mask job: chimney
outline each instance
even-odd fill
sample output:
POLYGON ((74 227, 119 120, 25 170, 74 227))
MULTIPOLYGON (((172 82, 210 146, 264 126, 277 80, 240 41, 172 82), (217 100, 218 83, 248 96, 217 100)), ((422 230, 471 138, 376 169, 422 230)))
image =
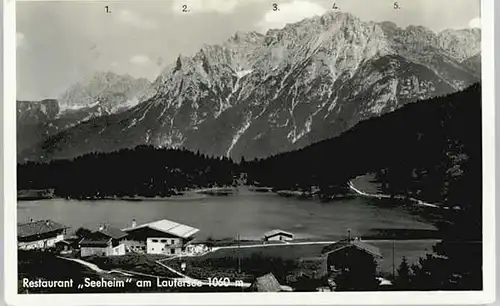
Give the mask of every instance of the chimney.
POLYGON ((29 222, 32 223, 34 221, 33 218, 30 218, 29 222))
POLYGON ((47 225, 45 226, 49 226, 50 224, 50 220, 46 220, 45 224, 47 225))
POLYGON ((103 224, 99 225, 98 231, 99 230, 100 231, 104 230, 104 225, 103 224))
POLYGON ((351 241, 351 236, 350 229, 348 229, 348 241, 349 245, 351 241))
POLYGON ((136 220, 134 219, 132 219, 132 223, 131 227, 134 228, 137 226, 136 220))

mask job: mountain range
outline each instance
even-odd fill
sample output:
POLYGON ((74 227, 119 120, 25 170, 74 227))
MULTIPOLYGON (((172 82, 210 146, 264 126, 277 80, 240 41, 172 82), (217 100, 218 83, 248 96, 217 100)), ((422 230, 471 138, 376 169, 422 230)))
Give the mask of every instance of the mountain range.
POLYGON ((17 101, 17 148, 20 152, 40 143, 61 131, 74 126, 82 122, 98 117, 121 112, 134 106, 152 94, 151 83, 145 79, 136 79, 128 75, 120 75, 110 72, 99 72, 73 85, 57 99, 47 99, 39 101, 17 101))
MULTIPOLYGON (((348 13, 332 12, 287 25, 282 29, 269 30, 266 34, 238 32, 220 45, 205 45, 192 56, 180 55, 171 65, 167 66, 149 88, 149 94, 137 105, 124 111, 95 117, 60 131, 17 155, 20 160, 48 160, 56 158, 70 158, 94 151, 106 152, 145 144, 158 147, 177 148, 181 147, 211 155, 250 159, 266 157, 275 154, 296 149, 340 134, 363 120, 390 112, 408 103, 461 90, 480 80, 480 49, 481 33, 479 29, 451 30, 435 33, 421 26, 410 26, 404 29, 391 22, 366 22, 348 13)), ((89 99, 81 98, 82 90, 72 90, 76 94, 64 95, 64 105, 89 104, 89 99)))

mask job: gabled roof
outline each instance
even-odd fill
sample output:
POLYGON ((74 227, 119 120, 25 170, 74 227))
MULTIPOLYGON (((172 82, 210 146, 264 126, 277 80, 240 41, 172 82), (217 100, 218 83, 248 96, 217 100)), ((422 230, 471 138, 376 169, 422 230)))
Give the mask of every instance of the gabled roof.
POLYGON ((51 220, 41 220, 32 222, 24 223, 18 223, 17 228, 17 232, 18 238, 22 238, 32 236, 38 235, 55 231, 62 230, 68 228, 68 227, 58 223, 51 220))
POLYGON ((107 247, 111 238, 107 239, 97 239, 95 240, 91 238, 85 238, 81 240, 79 244, 82 247, 107 247))
POLYGON ((106 247, 111 239, 119 239, 128 235, 119 229, 108 226, 106 226, 102 229, 98 230, 91 233, 90 236, 83 239, 79 242, 80 246, 99 247, 106 247))
POLYGON ((105 235, 99 231, 93 231, 89 236, 84 238, 78 243, 80 246, 97 247, 103 247, 107 246, 112 239, 113 238, 106 235, 105 235))
POLYGON ((253 291, 264 292, 280 292, 281 290, 281 285, 272 273, 267 274, 257 278, 256 279, 252 284, 249 289, 253 291))
POLYGON ((124 232, 130 232, 138 229, 147 227, 152 229, 182 238, 188 238, 200 230, 198 229, 169 220, 164 219, 148 223, 133 227, 123 229, 124 232))
POLYGON ((105 226, 104 229, 100 230, 98 230, 98 232, 108 237, 115 239, 119 239, 123 238, 128 235, 127 233, 117 228, 112 227, 108 226, 105 226))
POLYGON ((382 255, 380 251, 377 247, 361 241, 359 240, 352 240, 349 242, 345 240, 343 240, 327 246, 323 248, 322 253, 323 254, 330 254, 341 250, 346 248, 353 247, 368 253, 375 257, 382 257, 382 255))
POLYGON ((292 233, 282 230, 278 229, 274 229, 274 230, 269 231, 264 234, 265 239, 266 238, 274 236, 281 234, 293 237, 294 235, 292 233))

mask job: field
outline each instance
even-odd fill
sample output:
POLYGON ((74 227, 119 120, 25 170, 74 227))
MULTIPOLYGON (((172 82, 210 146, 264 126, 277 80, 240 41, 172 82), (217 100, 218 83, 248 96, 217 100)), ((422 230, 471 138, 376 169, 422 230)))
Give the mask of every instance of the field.
MULTIPOLYGON (((308 287, 322 286, 323 261, 319 258, 322 248, 329 244, 321 243, 319 244, 293 245, 267 245, 255 247, 227 248, 218 249, 213 252, 197 257, 187 257, 168 259, 161 255, 135 254, 106 257, 94 256, 84 259, 106 270, 124 270, 170 278, 176 278, 178 275, 156 263, 157 260, 191 277, 205 280, 209 278, 227 278, 233 281, 253 282, 257 277, 270 272, 274 274, 280 283, 284 285, 292 285, 298 280, 297 273, 301 271, 318 279, 305 281, 315 283, 308 287), (181 263, 186 263, 186 269, 182 272, 181 263)), ((109 278, 121 279, 120 273, 96 273, 77 263, 58 258, 53 254, 46 252, 19 252, 19 293, 26 293, 49 292, 53 293, 74 292, 125 292, 138 292, 138 288, 132 287, 126 288, 85 290, 81 291, 74 288, 39 290, 22 288, 22 279, 73 279, 77 282, 82 282, 83 278, 88 277, 92 279, 109 278)), ((432 251, 432 246, 438 241, 434 240, 395 240, 394 245, 394 267, 397 269, 403 257, 407 258, 409 264, 418 263, 419 258, 432 251)), ((383 255, 379 268, 384 276, 392 275, 393 263, 393 240, 367 240, 366 242, 378 247, 383 255)), ((162 289, 153 287, 142 291, 168 291, 166 287, 162 289)), ((209 288, 198 288, 202 291, 214 291, 209 288)))
POLYGON ((121 256, 91 256, 83 259, 86 261, 96 264, 100 268, 104 270, 124 270, 141 273, 164 277, 170 277, 174 278, 179 276, 167 269, 156 263, 156 260, 162 259, 166 256, 147 254, 128 254, 121 256))
POLYGON ((199 257, 184 257, 162 262, 176 269, 180 269, 181 262, 186 262, 186 275, 201 279, 206 279, 210 277, 227 277, 232 280, 242 280, 246 282, 251 282, 257 277, 270 272, 274 274, 279 281, 284 284, 287 276, 302 268, 299 261, 302 258, 318 257, 322 249, 326 244, 317 244, 313 245, 279 245, 256 247, 230 248, 223 248, 199 257), (242 273, 237 273, 239 268, 242 273))
MULTIPOLYGON (((414 263, 418 265, 419 257, 425 257, 426 253, 432 253, 432 246, 439 242, 436 240, 396 240, 394 244, 394 260, 396 271, 404 256, 410 265, 414 263)), ((393 242, 385 240, 383 241, 370 241, 369 243, 379 248, 382 254, 383 258, 379 268, 385 274, 392 274, 392 262, 393 254, 392 249, 393 242)))
POLYGON ((316 257, 321 255, 321 250, 330 243, 325 243, 323 244, 315 244, 293 245, 268 245, 261 247, 251 247, 224 249, 220 249, 212 253, 205 255, 205 258, 238 257, 238 253, 241 258, 250 257, 255 254, 261 255, 264 257, 278 257, 284 260, 296 260, 302 258, 316 257))
MULTIPOLYGON (((251 248, 231 249, 221 249, 197 259, 198 260, 221 258, 237 258, 239 252, 241 258, 245 258, 250 257, 255 254, 265 257, 278 257, 284 260, 296 260, 302 258, 306 258, 317 257, 321 255, 321 251, 327 244, 310 244, 306 245, 281 245, 251 248)), ((394 244, 394 253, 396 268, 405 256, 410 263, 418 263, 419 257, 424 257, 427 252, 432 252, 432 246, 436 244, 438 240, 396 240, 394 244)), ((392 259, 393 255, 392 248, 393 242, 389 240, 367 240, 366 242, 378 247, 382 253, 383 259, 380 268, 382 272, 392 272, 392 259)))
MULTIPOLYGON (((180 269, 181 261, 186 263, 186 275, 197 278, 204 279, 211 277, 228 277, 232 280, 241 279, 248 281, 253 277, 272 272, 281 281, 285 281, 286 277, 294 271, 303 269, 299 263, 300 259, 319 260, 322 248, 329 244, 308 244, 306 245, 278 245, 259 247, 223 248, 199 257, 187 257, 164 261, 164 264, 168 265, 175 269, 180 269), (240 267, 242 274, 237 275, 238 267, 240 267)), ((394 262, 396 270, 404 256, 410 264, 415 263, 428 252, 432 252, 432 246, 438 241, 434 240, 396 240, 394 244, 394 262)), ((392 274, 393 262, 393 242, 388 240, 366 241, 379 248, 382 254, 383 258, 379 268, 384 275, 392 274)))

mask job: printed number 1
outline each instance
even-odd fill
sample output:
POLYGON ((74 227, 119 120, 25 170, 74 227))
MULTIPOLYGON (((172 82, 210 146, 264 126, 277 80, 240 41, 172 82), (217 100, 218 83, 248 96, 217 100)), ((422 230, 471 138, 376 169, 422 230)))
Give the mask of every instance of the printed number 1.
POLYGON ((109 6, 105 6, 105 13, 111 13, 110 9, 109 11, 109 6))

